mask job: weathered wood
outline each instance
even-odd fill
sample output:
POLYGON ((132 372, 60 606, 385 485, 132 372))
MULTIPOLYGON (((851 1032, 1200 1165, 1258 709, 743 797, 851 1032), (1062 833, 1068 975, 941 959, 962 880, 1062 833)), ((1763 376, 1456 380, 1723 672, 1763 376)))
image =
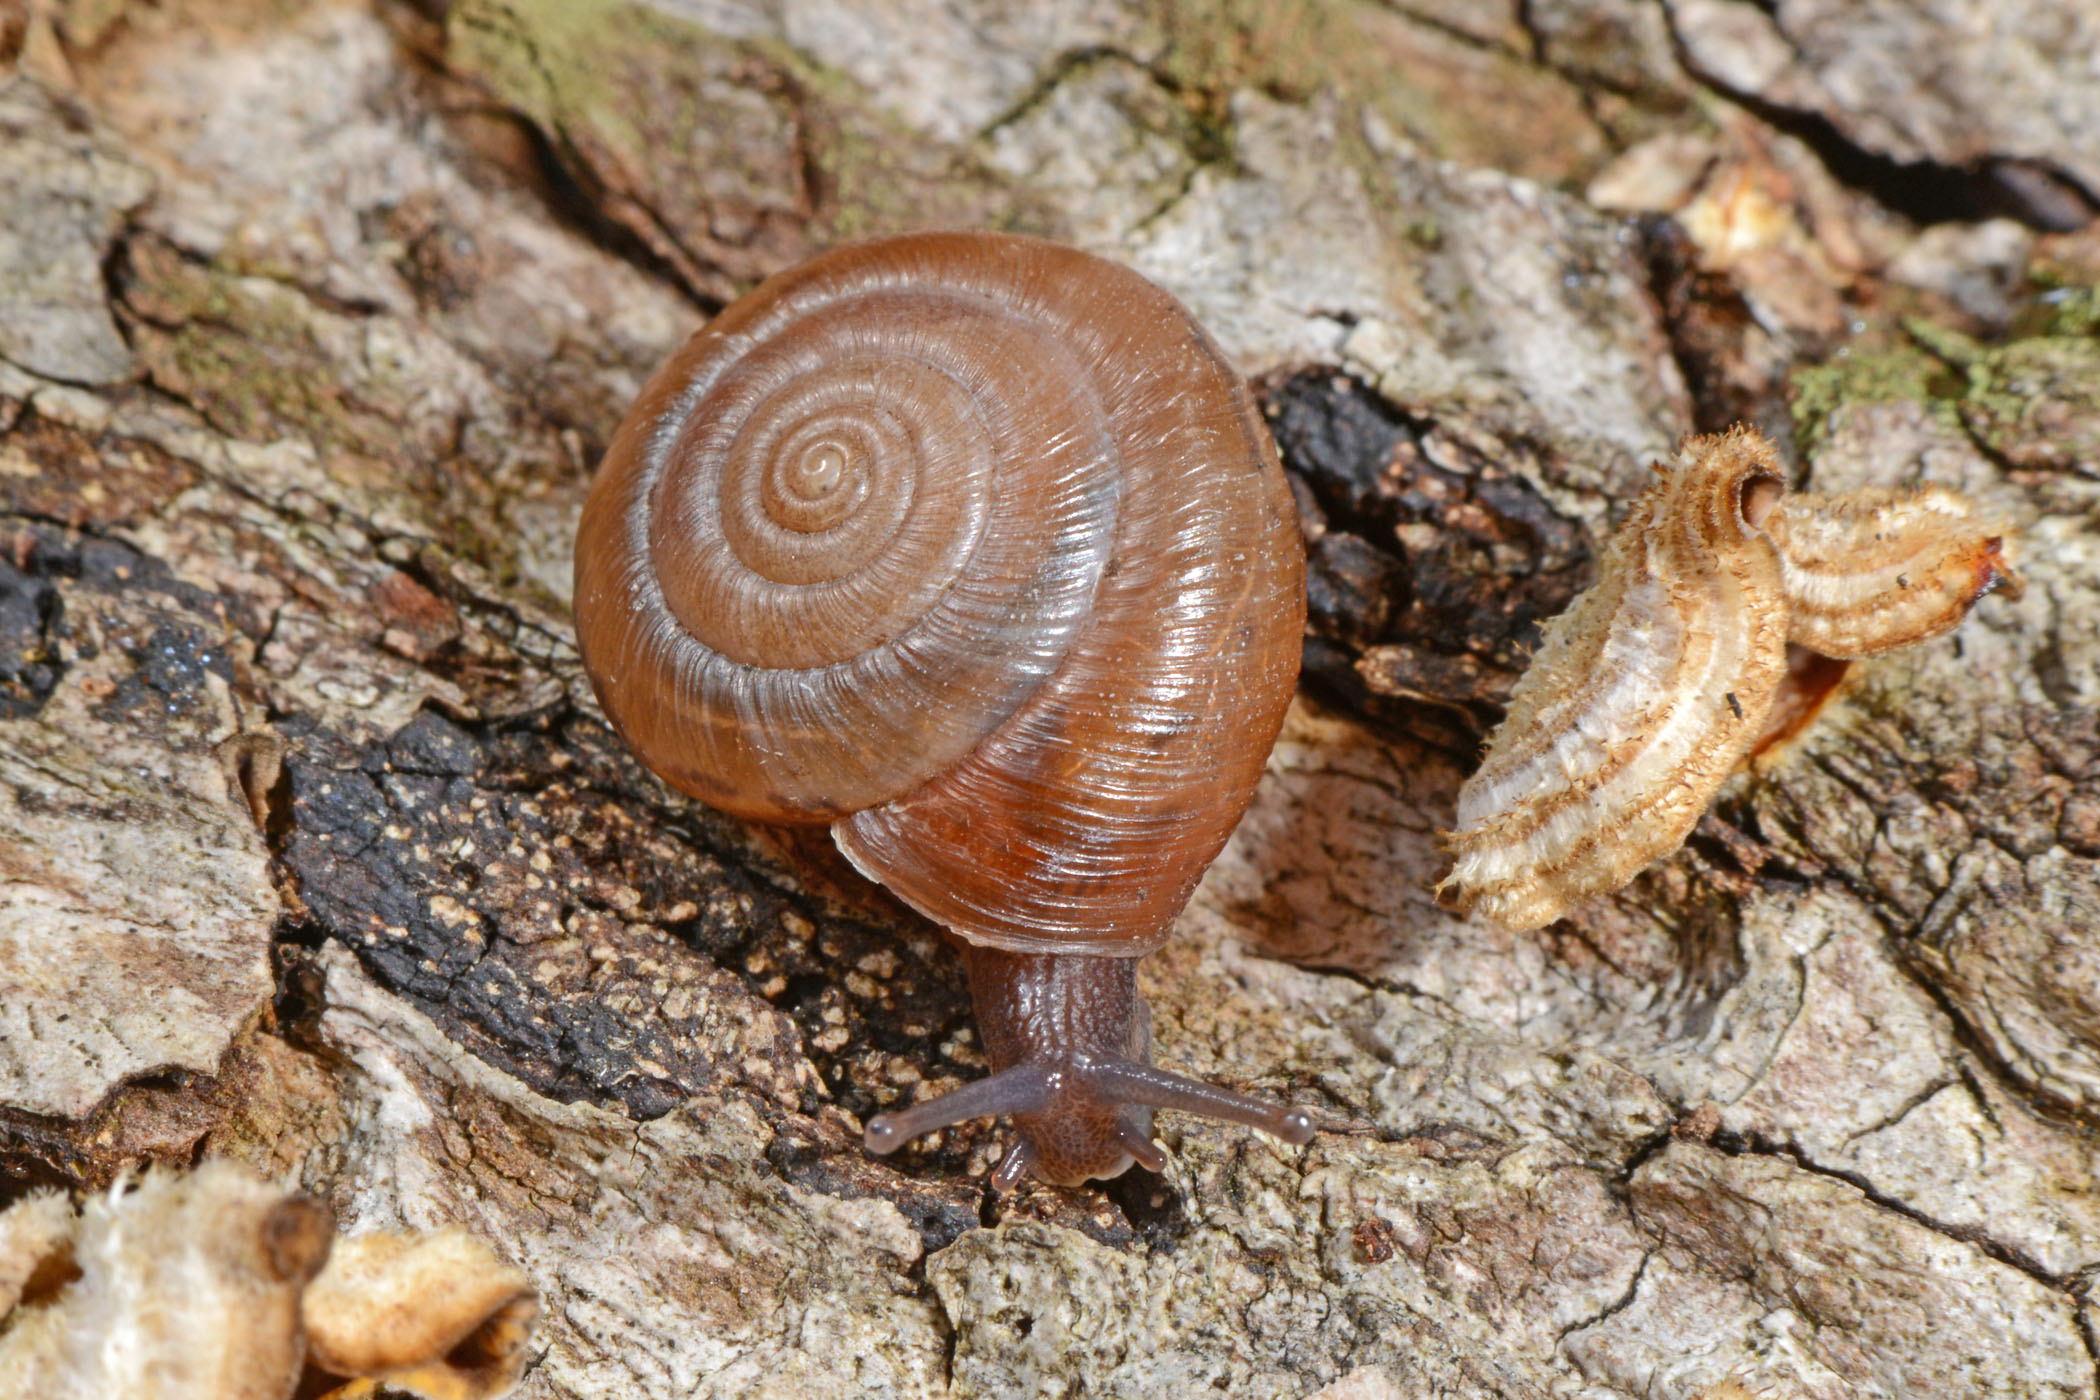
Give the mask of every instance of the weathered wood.
POLYGON ((2100 246, 2006 221, 1919 229, 1904 190, 1956 190, 1949 215, 2091 216, 2091 162, 2048 133, 2078 79, 2048 5, 2001 12, 2041 57, 1996 70, 1916 13, 1904 40, 1960 54, 1959 90, 1891 89, 1871 116, 1839 79, 1879 32, 1828 4, 1757 108, 1791 135, 1713 95, 1726 27, 1792 25, 1749 3, 921 4, 76 0, 0 14, 0 471, 0 1205, 32 1185, 102 1186, 136 1163, 229 1154, 324 1197, 348 1227, 465 1223, 528 1273, 546 1305, 527 1396, 1184 1394, 1659 1397, 2099 1395, 2100 1119, 2100 338, 2100 246), (982 1073, 964 986, 938 935, 808 840, 744 827, 663 790, 618 747, 583 684, 566 618, 569 540, 590 469, 643 376, 731 293, 837 238, 949 222, 1036 230, 1129 262, 1183 298, 1260 386, 1305 506, 1315 570, 1309 680, 1252 811, 1144 981, 1164 1062, 1306 1104, 1323 1130, 1306 1150, 1167 1115, 1170 1176, 991 1198, 998 1128, 973 1124, 882 1162, 860 1151, 859 1121, 898 1098, 982 1073), (1950 640, 1860 667, 1818 728, 1727 790, 1686 849, 1620 893, 1534 935, 1502 934, 1433 903, 1455 791, 1541 620, 1567 601, 1652 455, 1738 415, 1784 431, 1811 490, 1930 479, 1970 492, 2012 524, 2027 595, 1988 600, 1950 640), (1973 160, 2040 179, 1994 204, 1952 168, 1973 160))

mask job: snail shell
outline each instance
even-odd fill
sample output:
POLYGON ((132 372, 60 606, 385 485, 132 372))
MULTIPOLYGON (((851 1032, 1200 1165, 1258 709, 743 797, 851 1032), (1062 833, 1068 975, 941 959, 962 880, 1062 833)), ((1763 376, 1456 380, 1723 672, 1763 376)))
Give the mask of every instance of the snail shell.
MULTIPOLYGON (((1122 974, 1104 966, 1030 977, 1028 958, 1130 960, 1155 948, 1245 808, 1294 688, 1305 608, 1303 551, 1289 492, 1244 384, 1180 304, 1133 272, 1067 248, 1017 236, 932 233, 840 249, 773 278, 717 316, 654 376, 614 439, 584 512, 577 548, 576 620, 585 665, 608 716, 644 763, 707 803, 767 823, 824 823, 858 868, 969 942, 981 1024, 990 982, 1009 987, 999 1014, 1033 1015, 1051 988, 1120 1003, 1122 974)), ((1130 1060, 1139 1000, 1086 1054, 1130 1060)), ((1037 1016, 1037 1042, 1088 1035, 1091 1020, 1037 1016)), ((1037 1174, 1080 1169, 1039 1155, 1037 1174)), ((1015 1042, 1023 1060, 1057 1047, 1015 1042)))

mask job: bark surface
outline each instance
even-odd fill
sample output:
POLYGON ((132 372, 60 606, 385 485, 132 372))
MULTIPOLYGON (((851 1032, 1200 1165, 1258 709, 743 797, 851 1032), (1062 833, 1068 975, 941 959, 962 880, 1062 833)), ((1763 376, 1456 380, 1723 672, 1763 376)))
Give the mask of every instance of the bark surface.
POLYGON ((527 1272, 545 1304, 529 1397, 1171 1395, 1378 1397, 2100 1397, 2100 248, 2091 25, 2074 4, 1990 5, 1991 44, 1969 41, 1962 8, 1664 0, 957 3, 705 0, 0 0, 0 1206, 41 1184, 96 1189, 138 1163, 230 1155, 327 1199, 347 1229, 463 1223, 527 1272), (1251 812, 1142 981, 1163 1063, 1307 1106, 1323 1130, 1308 1149, 1166 1114, 1167 1177, 991 1196, 1002 1131, 980 1123, 879 1162, 858 1146, 868 1114, 984 1072, 960 972, 935 929, 857 879, 822 843, 745 826, 666 791, 611 736, 582 676, 567 615, 570 541, 591 468, 647 372, 740 288, 842 238, 956 224, 1037 231, 1127 262, 1181 297, 1257 384, 1297 489, 1313 563, 1306 682, 1251 812), (1745 420, 1778 434, 1806 490, 1936 480, 2008 520, 2027 594, 1987 600, 1951 639, 1855 668, 1819 725, 1728 787, 1687 848, 1621 892, 1535 934, 1506 935, 1434 903, 1455 794, 1544 620, 1588 582, 1598 542, 1678 438, 1745 420))

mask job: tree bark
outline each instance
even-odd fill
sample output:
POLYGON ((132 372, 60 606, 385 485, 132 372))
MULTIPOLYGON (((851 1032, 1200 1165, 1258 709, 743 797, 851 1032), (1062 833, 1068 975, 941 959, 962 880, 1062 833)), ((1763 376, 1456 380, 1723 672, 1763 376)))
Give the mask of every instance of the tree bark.
POLYGON ((666 0, 1 1, 0 321, 0 1207, 36 1184, 98 1189, 139 1164, 231 1155, 327 1199, 347 1227, 467 1225, 530 1275, 545 1307, 525 1396, 1127 1395, 1641 1397, 2100 1396, 2100 567, 2100 247, 2090 74, 2100 36, 2075 5, 1992 6, 1987 54, 1931 15, 1713 0, 1377 4, 703 4, 666 0), (1002 1129, 977 1123, 880 1161, 858 1145, 868 1114, 984 1072, 960 972, 937 930, 858 877, 819 839, 746 826, 665 790, 621 749, 589 694, 567 619, 570 538, 592 466, 648 371, 738 290, 840 239, 956 224, 1036 231, 1128 262, 1181 297, 1257 384, 1297 490, 1313 562, 1306 682, 1250 814, 1142 979, 1163 1063, 1307 1106, 1322 1129, 1308 1149, 1168 1114, 1169 1174, 992 1196, 1002 1129), (1456 791, 1543 621, 1574 596, 1608 527, 1677 438, 1742 419, 1773 432, 1814 490, 1932 480, 1969 492, 2006 520, 2027 593, 1988 599, 1952 639, 1850 670, 1838 701, 1800 741, 1736 779, 1682 853, 1538 934, 1508 935, 1433 902, 1456 791), (1947 55, 1930 78, 1863 91, 1860 66, 1900 49, 1947 55))

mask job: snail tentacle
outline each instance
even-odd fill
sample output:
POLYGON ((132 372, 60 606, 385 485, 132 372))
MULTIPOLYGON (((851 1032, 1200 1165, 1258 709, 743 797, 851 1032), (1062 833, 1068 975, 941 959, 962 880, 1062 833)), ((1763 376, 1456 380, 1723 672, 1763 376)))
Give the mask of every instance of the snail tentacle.
POLYGON ((864 1137, 867 1151, 884 1156, 918 1136, 979 1118, 1036 1113, 1047 1105, 1056 1087, 1057 1069, 1032 1063, 1011 1067, 949 1093, 897 1111, 876 1115, 866 1122, 864 1137))
POLYGON ((1258 1128, 1291 1145, 1302 1146, 1311 1140, 1315 1128, 1309 1115, 1301 1110, 1259 1097, 1243 1094, 1147 1064, 1121 1060, 1112 1060, 1086 1066, 1080 1073, 1098 1096, 1107 1102, 1181 1111, 1258 1128))

